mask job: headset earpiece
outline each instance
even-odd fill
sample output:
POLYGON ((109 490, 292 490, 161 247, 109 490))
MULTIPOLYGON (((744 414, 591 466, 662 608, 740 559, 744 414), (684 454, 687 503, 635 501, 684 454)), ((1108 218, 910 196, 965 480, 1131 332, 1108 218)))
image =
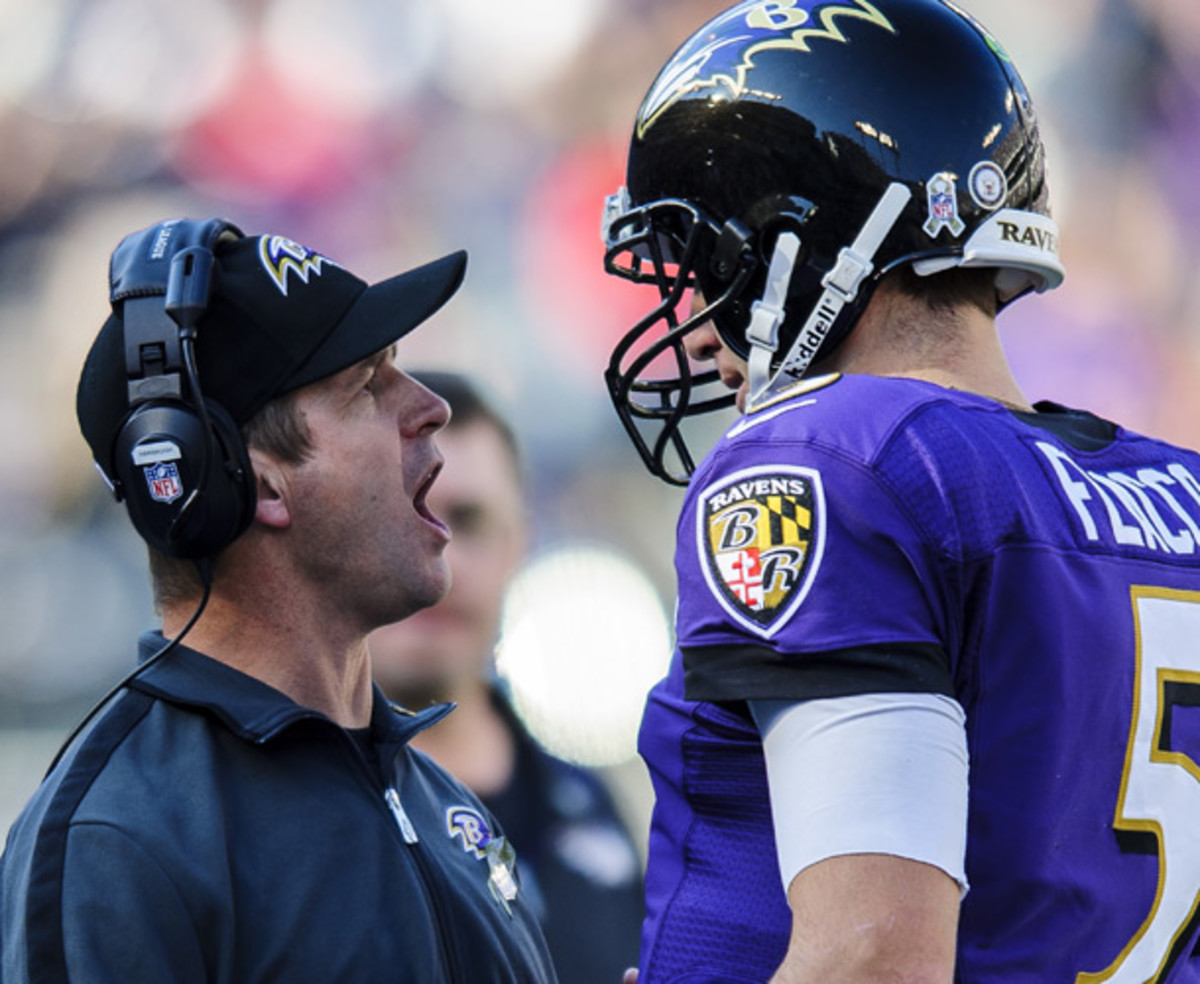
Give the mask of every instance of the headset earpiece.
POLYGON ((179 402, 160 400, 143 403, 132 412, 118 433, 113 463, 132 523, 148 544, 166 555, 194 559, 213 556, 240 535, 252 521, 255 502, 252 472, 245 445, 235 424, 218 404, 207 401, 208 427, 197 412, 179 402))
POLYGON ((125 362, 130 410, 114 440, 110 470, 118 497, 123 498, 135 528, 151 547, 167 555, 194 560, 211 557, 229 544, 248 527, 254 515, 255 489, 249 458, 237 425, 216 402, 204 400, 196 372, 194 342, 207 304, 214 264, 212 250, 221 236, 241 232, 221 219, 202 222, 175 219, 126 238, 114 253, 110 271, 111 299, 115 309, 119 303, 125 335, 125 362))

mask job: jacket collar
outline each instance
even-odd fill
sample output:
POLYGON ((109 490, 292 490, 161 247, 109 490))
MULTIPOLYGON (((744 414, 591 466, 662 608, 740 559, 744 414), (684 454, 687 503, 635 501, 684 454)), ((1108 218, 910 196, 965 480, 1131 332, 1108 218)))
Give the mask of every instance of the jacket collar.
MULTIPOLYGON (((130 687, 175 704, 202 709, 218 719, 232 732, 247 741, 263 744, 299 720, 321 720, 338 727, 321 712, 301 705, 266 683, 181 644, 170 653, 131 681, 130 687)), ((388 701, 377 685, 373 685, 373 698, 371 728, 381 743, 405 742, 449 713, 454 704, 436 705, 420 712, 412 712, 388 701)), ((139 641, 139 662, 144 662, 166 643, 160 630, 143 633, 139 641)))

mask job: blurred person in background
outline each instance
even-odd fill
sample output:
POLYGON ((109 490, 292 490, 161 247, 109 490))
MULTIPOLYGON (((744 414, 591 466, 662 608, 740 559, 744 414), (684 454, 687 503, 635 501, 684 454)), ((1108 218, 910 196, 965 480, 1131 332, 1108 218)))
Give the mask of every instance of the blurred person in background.
MULTIPOLYGON (((637 112, 625 186, 606 203, 607 270, 653 288, 654 307, 615 347, 606 378, 618 413, 652 474, 687 488, 677 532, 677 648, 668 674, 649 695, 638 742, 655 787, 639 982, 1099 982, 1200 982, 1200 455, 1055 402, 1029 400, 1010 369, 995 322, 998 309, 1063 281, 1038 123, 1029 93, 1000 42, 956 4, 934 0, 752 2, 711 19, 667 61, 637 112), (696 465, 686 418, 734 404, 742 414, 696 465)), ((1126 325, 1127 346, 1139 345, 1138 325, 1126 325)))
POLYGON ((43 982, 485 981, 506 984, 554 984, 554 972, 508 841, 471 791, 407 743, 447 711, 401 712, 373 686, 366 640, 370 631, 439 601, 450 582, 443 551, 451 533, 425 501, 442 463, 434 438, 449 417, 447 405, 395 366, 396 342, 440 308, 462 283, 467 255, 459 252, 370 286, 322 255, 283 236, 245 236, 227 221, 168 220, 124 238, 110 265, 112 311, 89 351, 77 391, 77 418, 98 467, 147 544, 161 628, 140 639, 139 664, 74 732, 10 833, 0 866, 2 975, 6 983, 43 982))
POLYGON ((518 720, 495 672, 494 658, 506 590, 525 557, 529 536, 525 481, 518 444, 510 426, 472 378, 453 372, 413 371, 413 377, 449 403, 452 418, 437 440, 446 461, 426 504, 449 525, 452 535, 445 554, 453 578, 445 600, 399 623, 376 630, 369 639, 375 678, 389 698, 416 712, 433 705, 453 701, 456 711, 412 740, 414 745, 471 787, 500 822, 520 856, 523 885, 535 903, 560 979, 575 984, 614 984, 636 957, 643 909, 640 854, 605 784, 594 772, 551 756, 518 720))

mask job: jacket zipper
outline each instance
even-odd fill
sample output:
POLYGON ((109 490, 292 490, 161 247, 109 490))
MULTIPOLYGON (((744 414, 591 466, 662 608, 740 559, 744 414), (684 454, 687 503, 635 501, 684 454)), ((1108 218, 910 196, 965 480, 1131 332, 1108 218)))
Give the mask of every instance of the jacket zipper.
POLYGON ((415 828, 403 807, 398 793, 394 787, 390 786, 385 789, 384 798, 401 832, 405 844, 416 844, 419 839, 415 828))
POLYGON ((438 944, 443 956, 443 965, 447 972, 447 980, 454 982, 459 981, 460 975, 457 955, 447 936, 447 930, 454 925, 446 913, 444 901, 437 887, 437 883, 423 850, 415 846, 419 841, 416 829, 404 808, 398 792, 394 786, 388 786, 384 793, 384 800, 399 829, 405 844, 412 848, 411 857, 418 871, 433 912, 433 917, 438 927, 438 944))
MULTIPOLYGON (((457 955, 446 935, 447 927, 453 925, 446 912, 444 900, 436 886, 436 882, 428 860, 424 857, 422 849, 413 849, 411 857, 419 874, 419 879, 432 909, 434 922, 437 926, 438 946, 442 954, 442 966, 447 972, 447 981, 458 982, 460 977, 457 955)), ((404 844, 411 846, 420 842, 416 829, 403 806, 398 792, 393 786, 389 785, 384 788, 383 800, 400 831, 404 844)), ((382 783, 377 771, 372 769, 354 740, 339 728, 350 750, 351 757, 367 774, 368 786, 377 791, 382 783)), ((256 740, 262 745, 271 735, 263 735, 256 740)), ((323 717, 315 714, 306 714, 302 717, 323 717)), ((392 772, 392 764, 387 767, 392 772)))
MULTIPOLYGON (((410 855, 431 907, 434 921, 438 928, 438 947, 442 954, 442 966, 447 971, 447 981, 455 982, 461 979, 457 956, 446 935, 447 929, 453 925, 445 910, 445 904, 436 885, 436 880, 422 849, 415 847, 420 841, 415 827, 403 806, 400 796, 394 785, 387 785, 383 791, 383 800, 399 830, 404 843, 413 849, 410 855)), ((373 778, 378 774, 369 768, 365 759, 352 739, 348 739, 354 757, 373 778)), ((379 780, 375 779, 370 785, 379 790, 379 780)), ((390 763, 388 769, 392 771, 390 763)))

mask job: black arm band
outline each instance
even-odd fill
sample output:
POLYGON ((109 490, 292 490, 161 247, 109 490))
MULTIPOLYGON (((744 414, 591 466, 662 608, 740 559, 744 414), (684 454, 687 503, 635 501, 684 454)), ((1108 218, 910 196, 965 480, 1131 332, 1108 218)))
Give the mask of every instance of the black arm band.
POLYGON ((941 647, 931 644, 911 643, 857 647, 809 654, 781 654, 763 645, 725 645, 681 648, 685 671, 685 694, 688 700, 722 702, 756 699, 803 700, 871 693, 929 693, 954 696, 949 660, 941 647))

